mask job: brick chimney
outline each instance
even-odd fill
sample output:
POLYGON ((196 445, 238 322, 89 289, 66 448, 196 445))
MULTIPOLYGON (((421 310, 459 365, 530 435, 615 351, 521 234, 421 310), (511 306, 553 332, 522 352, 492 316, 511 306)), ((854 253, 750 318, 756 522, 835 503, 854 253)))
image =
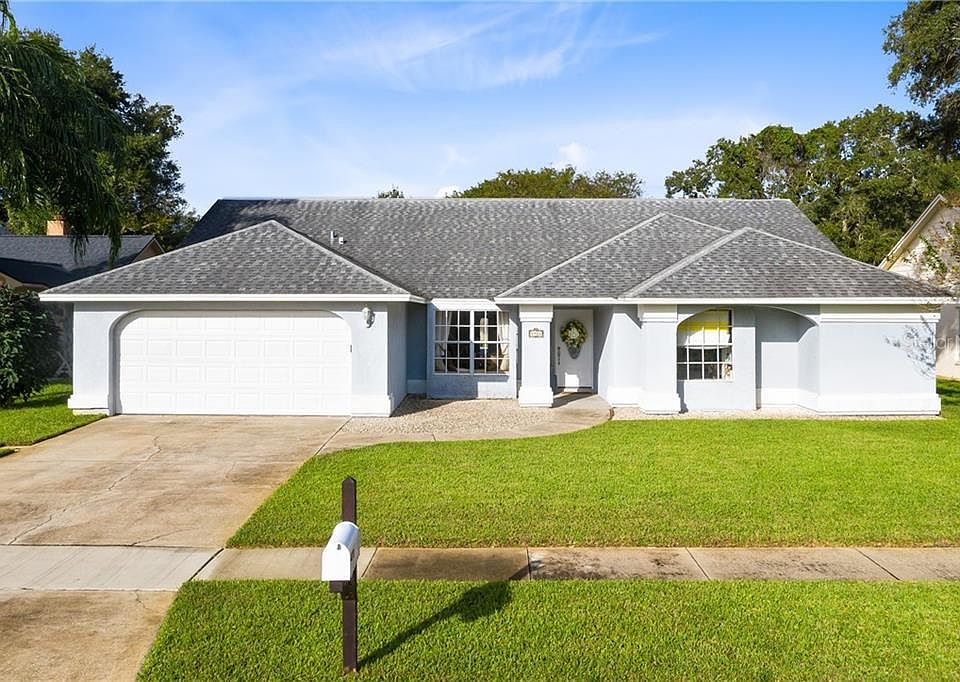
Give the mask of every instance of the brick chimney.
POLYGON ((62 215, 57 215, 46 222, 46 232, 47 236, 70 236, 70 229, 62 215))

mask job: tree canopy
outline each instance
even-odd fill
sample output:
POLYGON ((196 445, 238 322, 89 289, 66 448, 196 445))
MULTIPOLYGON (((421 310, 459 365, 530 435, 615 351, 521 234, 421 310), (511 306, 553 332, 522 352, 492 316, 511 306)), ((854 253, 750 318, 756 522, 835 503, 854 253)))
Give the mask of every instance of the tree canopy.
POLYGON ((902 13, 896 16, 887 27, 883 49, 897 58, 887 76, 892 87, 906 81, 907 93, 920 106, 933 105, 934 112, 929 121, 929 140, 944 155, 960 154, 960 2, 921 1, 909 3, 902 13))
POLYGON ((61 47, 58 40, 43 34, 20 32, 5 0, 0 0, 0 204, 8 214, 12 211, 61 213, 79 237, 99 230, 118 239, 121 224, 119 206, 100 158, 115 152, 119 145, 120 120, 90 91, 76 58, 61 47))
POLYGON ((642 196, 642 182, 635 173, 620 171, 613 172, 599 171, 592 175, 580 173, 572 165, 561 168, 545 167, 539 170, 508 170, 499 172, 494 178, 481 181, 475 185, 453 195, 462 198, 486 198, 509 197, 544 198, 634 198, 642 196))
POLYGON ((182 134, 180 118, 170 105, 151 103, 140 94, 130 93, 111 59, 90 47, 76 54, 64 49, 58 36, 38 31, 20 32, 7 11, 8 25, 2 37, 4 54, 0 64, 11 64, 6 71, 0 65, 0 96, 11 121, 0 119, 4 134, 0 146, 0 207, 11 230, 22 233, 42 233, 47 219, 62 213, 75 235, 136 233, 156 235, 167 248, 175 244, 196 219, 183 200, 179 167, 170 156, 169 144, 182 134), (4 87, 4 76, 21 91, 17 97, 4 87), (27 103, 22 123, 16 113, 27 103), (11 60, 18 53, 26 68, 11 60))
POLYGON ((667 195, 790 199, 849 256, 877 264, 935 194, 960 189, 960 162, 943 159, 918 141, 917 131, 923 124, 917 114, 897 112, 883 105, 837 122, 828 122, 803 134, 784 126, 774 125, 738 140, 722 139, 708 149, 703 160, 696 160, 689 168, 672 173, 665 181, 667 195))

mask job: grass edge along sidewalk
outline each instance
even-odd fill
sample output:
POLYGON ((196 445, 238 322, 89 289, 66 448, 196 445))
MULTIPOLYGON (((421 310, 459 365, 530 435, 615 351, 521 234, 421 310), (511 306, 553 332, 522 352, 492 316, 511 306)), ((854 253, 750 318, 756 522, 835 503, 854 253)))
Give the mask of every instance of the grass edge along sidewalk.
MULTIPOLYGON (((373 581, 360 584, 360 677, 370 679, 690 679, 699 678, 862 679, 955 679, 960 668, 960 633, 954 620, 960 609, 960 584, 742 581, 720 582, 588 581, 493 583, 373 581)), ((304 581, 216 581, 186 584, 177 597, 140 674, 143 680, 197 679, 340 679, 339 603, 324 583, 304 581)))

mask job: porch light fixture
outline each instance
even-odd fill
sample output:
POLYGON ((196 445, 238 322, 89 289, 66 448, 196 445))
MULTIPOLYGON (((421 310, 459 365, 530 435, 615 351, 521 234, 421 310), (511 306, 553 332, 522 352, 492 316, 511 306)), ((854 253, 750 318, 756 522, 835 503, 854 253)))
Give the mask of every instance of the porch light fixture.
POLYGON ((375 315, 374 311, 368 306, 364 306, 361 311, 365 323, 368 328, 372 326, 374 321, 375 315))

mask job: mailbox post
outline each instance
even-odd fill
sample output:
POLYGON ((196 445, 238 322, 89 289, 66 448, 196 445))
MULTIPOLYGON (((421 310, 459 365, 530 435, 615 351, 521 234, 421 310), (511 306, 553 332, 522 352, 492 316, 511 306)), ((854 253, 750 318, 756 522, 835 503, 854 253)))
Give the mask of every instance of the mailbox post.
POLYGON ((360 532, 356 522, 357 517, 356 482, 351 476, 343 480, 341 490, 341 522, 336 525, 322 554, 321 579, 330 582, 330 591, 341 594, 342 610, 342 641, 343 673, 356 672, 358 668, 357 653, 357 566, 360 548, 360 532))

